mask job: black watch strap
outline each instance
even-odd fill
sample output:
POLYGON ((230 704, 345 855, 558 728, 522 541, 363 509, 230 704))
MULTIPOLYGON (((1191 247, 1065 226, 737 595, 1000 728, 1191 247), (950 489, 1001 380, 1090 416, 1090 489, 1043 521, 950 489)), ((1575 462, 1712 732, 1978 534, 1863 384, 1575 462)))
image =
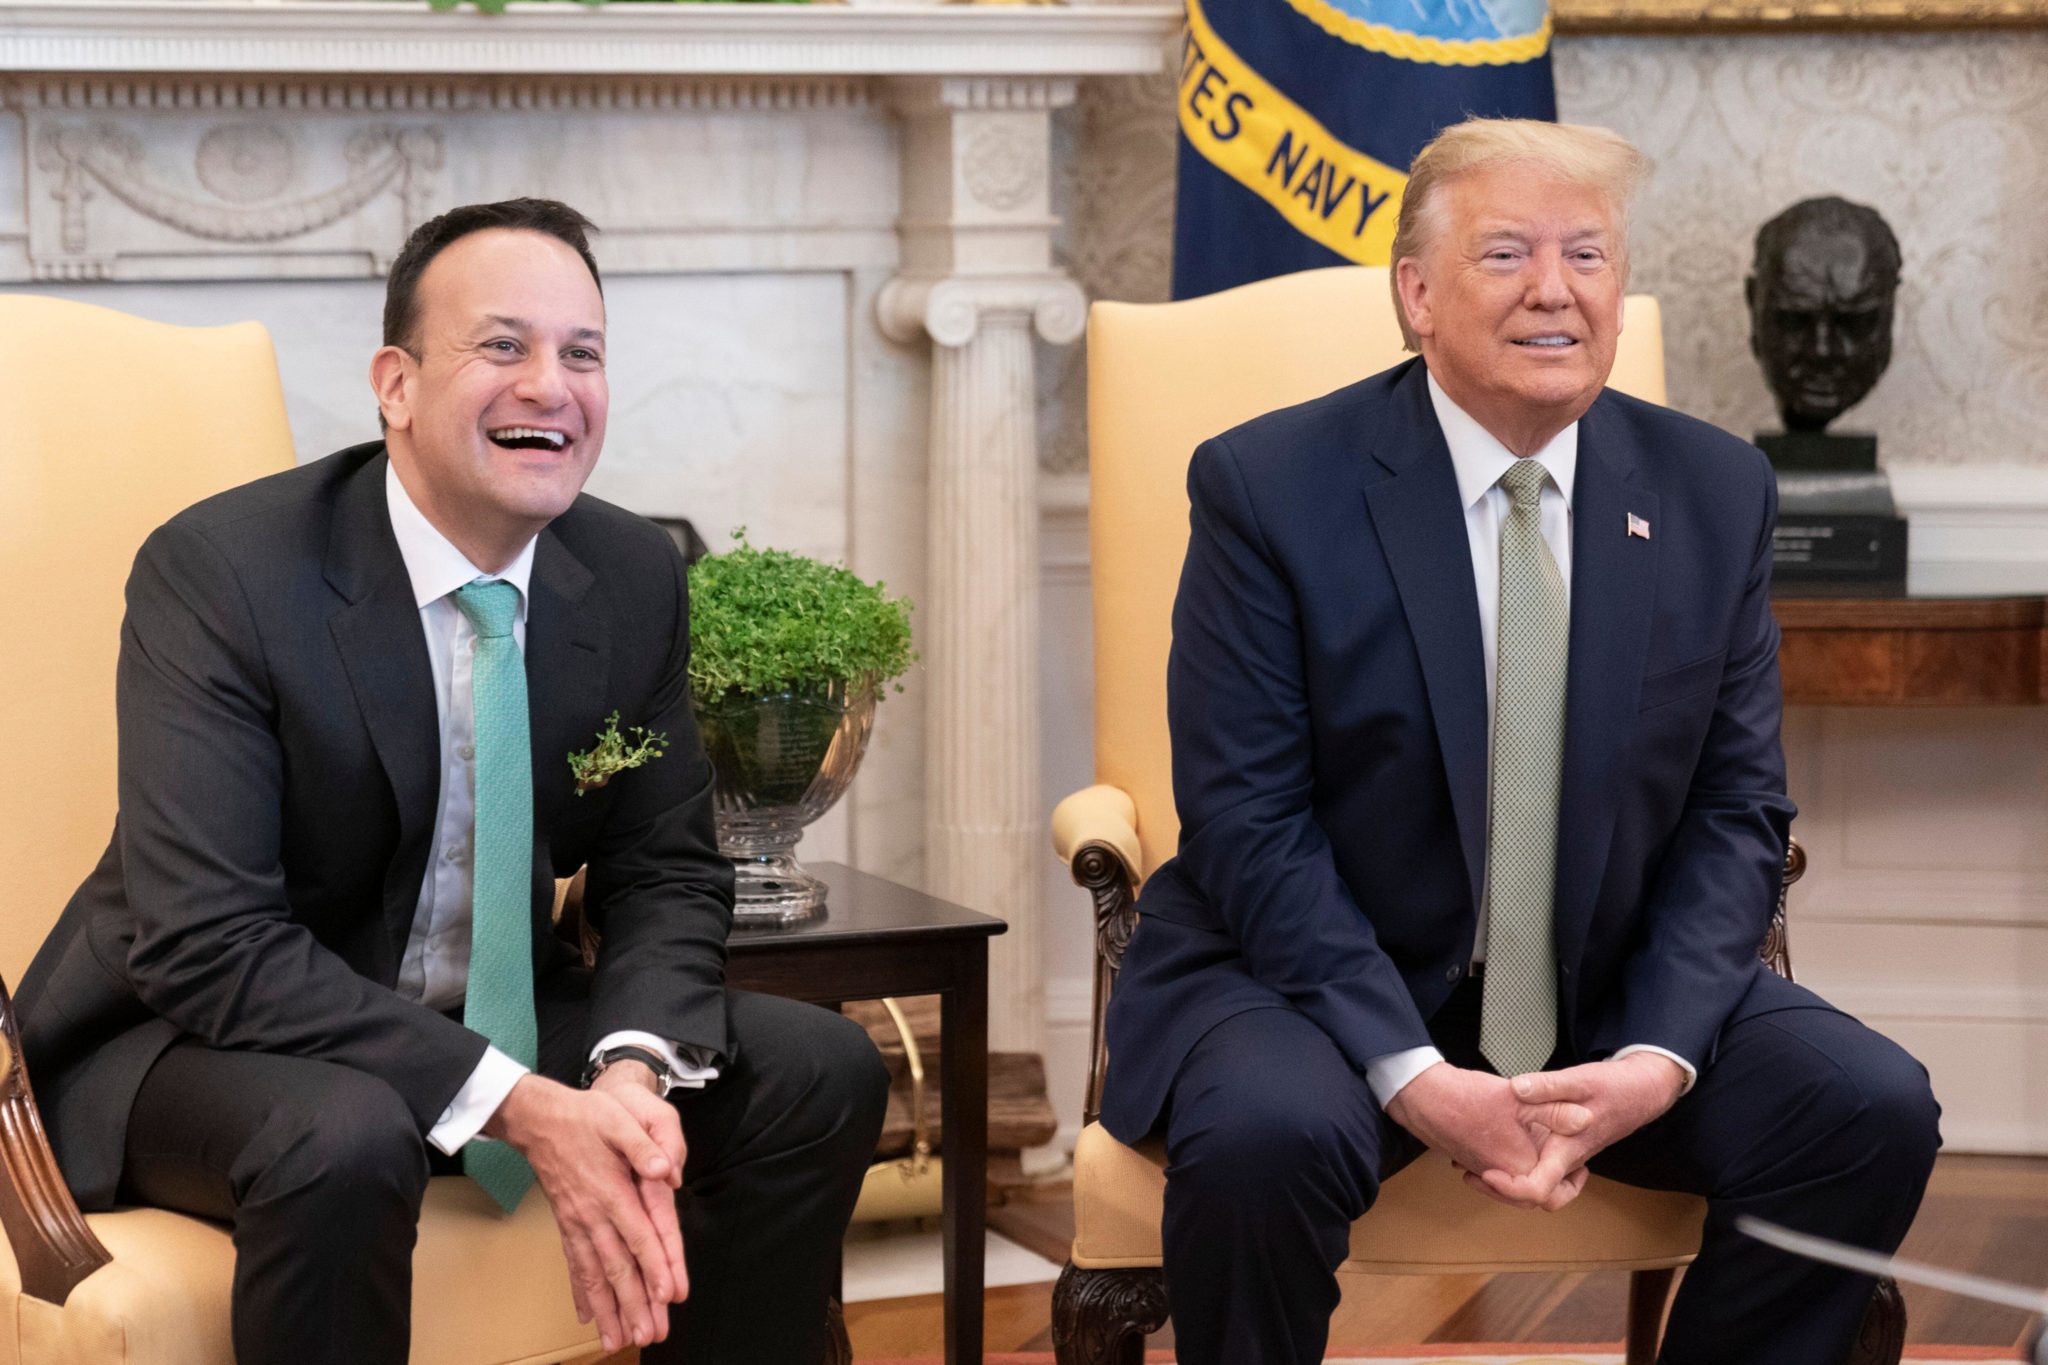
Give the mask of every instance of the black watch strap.
POLYGON ((676 1079, 667 1061, 652 1049, 637 1045, 621 1045, 604 1050, 590 1061, 582 1078, 584 1087, 589 1087, 604 1070, 623 1060, 640 1061, 652 1071, 660 1084, 660 1093, 665 1096, 674 1086, 676 1079))

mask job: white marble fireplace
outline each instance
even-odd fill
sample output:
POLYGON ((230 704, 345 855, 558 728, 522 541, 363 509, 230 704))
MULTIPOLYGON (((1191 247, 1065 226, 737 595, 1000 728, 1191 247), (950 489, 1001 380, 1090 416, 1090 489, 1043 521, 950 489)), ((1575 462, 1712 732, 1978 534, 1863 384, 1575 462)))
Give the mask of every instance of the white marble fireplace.
POLYGON ((1035 7, 517 4, 502 18, 373 0, 15 0, 0 7, 0 285, 54 293, 180 324, 262 320, 277 342, 300 459, 375 436, 365 365, 378 340, 383 272, 412 224, 455 204, 533 193, 566 199, 598 222, 611 332, 612 426, 592 491, 650 515, 688 515, 715 546, 740 525, 758 542, 840 559, 914 597, 921 668, 884 707, 866 769, 849 802, 806 839, 807 855, 843 858, 1011 920, 993 958, 990 1031, 996 1047, 1043 1047, 1040 887, 1047 801, 1039 786, 1036 346, 1077 337, 1085 299, 1050 258, 1049 119, 1086 75, 1150 72, 1179 17, 1174 6, 1035 7))

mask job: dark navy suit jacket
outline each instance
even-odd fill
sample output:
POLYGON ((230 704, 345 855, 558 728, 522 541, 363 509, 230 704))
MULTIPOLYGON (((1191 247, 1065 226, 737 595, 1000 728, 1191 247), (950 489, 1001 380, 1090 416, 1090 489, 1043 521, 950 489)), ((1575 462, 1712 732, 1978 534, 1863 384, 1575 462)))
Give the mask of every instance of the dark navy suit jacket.
MULTIPOLYGON (((1186 1051, 1216 1022, 1249 1008, 1291 1006, 1319 1025, 1361 1075, 1371 1058, 1431 1042, 1426 1024, 1462 978, 1474 943, 1486 847, 1488 732, 1479 618, 1463 506, 1418 359, 1314 401, 1264 416, 1202 444, 1190 465, 1191 536, 1174 612, 1168 691, 1180 849, 1144 886, 1139 921, 1111 1007, 1104 1124, 1127 1143, 1152 1130, 1186 1051)), ((1632 1043, 1655 1044, 1703 1066, 1756 978, 1794 809, 1785 795, 1777 630, 1767 601, 1776 482, 1756 448, 1683 415, 1605 390, 1581 420, 1574 500, 1569 676, 1554 917, 1564 1050, 1580 1060, 1632 1043), (1649 524, 1648 539, 1628 533, 1631 515, 1649 524)))

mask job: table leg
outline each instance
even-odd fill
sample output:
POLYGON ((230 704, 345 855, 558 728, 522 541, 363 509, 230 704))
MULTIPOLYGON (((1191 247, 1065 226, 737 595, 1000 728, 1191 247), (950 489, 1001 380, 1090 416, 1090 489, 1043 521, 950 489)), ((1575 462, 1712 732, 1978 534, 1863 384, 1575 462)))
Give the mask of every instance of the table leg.
POLYGON ((944 1336, 947 1365, 980 1365, 983 1355, 987 1130, 987 944, 978 941, 960 953, 963 966, 954 989, 942 993, 941 1040, 942 1098, 944 1336))

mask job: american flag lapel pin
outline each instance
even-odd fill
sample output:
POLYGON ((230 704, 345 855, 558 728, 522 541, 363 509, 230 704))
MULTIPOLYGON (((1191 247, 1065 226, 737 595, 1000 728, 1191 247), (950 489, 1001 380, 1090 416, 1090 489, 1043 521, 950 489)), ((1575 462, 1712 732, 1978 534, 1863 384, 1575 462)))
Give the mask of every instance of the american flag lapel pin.
POLYGON ((1647 520, 1633 513, 1627 513, 1627 535, 1631 537, 1640 537, 1646 541, 1650 540, 1650 526, 1647 520))

